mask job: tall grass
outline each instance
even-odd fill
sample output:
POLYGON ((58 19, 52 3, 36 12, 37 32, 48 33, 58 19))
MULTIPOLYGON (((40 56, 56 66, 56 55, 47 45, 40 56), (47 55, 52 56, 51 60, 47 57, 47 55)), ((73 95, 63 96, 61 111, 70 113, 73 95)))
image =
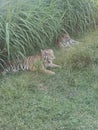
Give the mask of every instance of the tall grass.
POLYGON ((89 0, 64 0, 66 1, 60 0, 24 0, 15 0, 17 1, 9 0, 1 0, 0 8, 0 63, 6 59, 8 60, 11 58, 17 57, 18 56, 22 56, 34 53, 35 50, 39 50, 41 48, 46 48, 53 45, 53 40, 57 38, 58 34, 63 31, 68 31, 69 33, 73 33, 77 31, 83 32, 84 31, 91 26, 95 26, 96 10, 95 4, 89 0), (2 57, 1 55, 5 55, 2 57))
POLYGON ((83 32, 92 27, 89 26, 96 27, 96 25, 95 20, 97 16, 96 17, 96 13, 97 15, 96 10, 98 11, 96 6, 94 2, 95 1, 87 0, 65 0, 64 4, 63 5, 64 10, 63 23, 64 21, 63 25, 65 29, 66 27, 67 31, 69 31, 71 33, 76 33, 80 31, 81 32, 83 32))

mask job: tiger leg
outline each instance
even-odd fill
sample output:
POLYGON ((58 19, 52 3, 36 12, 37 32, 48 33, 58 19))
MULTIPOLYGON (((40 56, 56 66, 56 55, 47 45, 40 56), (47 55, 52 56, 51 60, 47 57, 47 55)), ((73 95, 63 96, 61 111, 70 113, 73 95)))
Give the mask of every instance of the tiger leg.
POLYGON ((48 70, 42 65, 41 68, 37 68, 34 66, 29 68, 30 71, 39 71, 43 73, 50 74, 55 74, 55 72, 48 70))
POLYGON ((61 66, 59 65, 54 64, 52 63, 53 64, 48 64, 47 67, 56 68, 56 67, 61 68, 61 66))
POLYGON ((42 67, 41 71, 44 73, 51 74, 55 74, 55 72, 48 70, 44 67, 42 67))
POLYGON ((52 64, 51 67, 56 67, 61 68, 61 66, 60 65, 52 64))

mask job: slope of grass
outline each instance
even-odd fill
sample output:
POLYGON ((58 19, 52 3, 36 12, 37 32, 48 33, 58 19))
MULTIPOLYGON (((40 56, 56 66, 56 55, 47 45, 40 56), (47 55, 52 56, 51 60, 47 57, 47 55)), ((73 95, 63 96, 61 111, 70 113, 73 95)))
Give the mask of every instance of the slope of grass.
POLYGON ((56 75, 47 75, 39 73, 25 72, 20 72, 15 74, 7 75, 3 77, 0 77, 0 129, 3 130, 98 130, 98 41, 97 34, 98 36, 98 31, 92 33, 85 37, 82 44, 77 45, 67 50, 61 51, 59 50, 55 52, 58 57, 55 62, 59 63, 62 67, 61 69, 55 69, 56 75), (85 66, 86 63, 88 63, 85 58, 86 57, 90 57, 89 64, 85 66), (81 56, 83 60, 78 60, 81 56), (84 57, 84 56, 83 52, 87 55, 84 57), (74 56, 72 59, 72 54, 74 56), (81 62, 81 66, 79 66, 81 62), (88 52, 91 51, 91 53, 88 52))

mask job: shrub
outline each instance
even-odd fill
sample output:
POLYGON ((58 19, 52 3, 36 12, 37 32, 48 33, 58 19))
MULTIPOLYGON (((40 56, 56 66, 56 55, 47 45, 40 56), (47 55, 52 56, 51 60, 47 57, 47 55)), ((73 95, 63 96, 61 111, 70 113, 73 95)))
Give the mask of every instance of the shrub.
POLYGON ((90 53, 90 50, 86 48, 78 48, 74 50, 71 50, 71 54, 70 52, 67 56, 67 63, 66 63, 69 68, 70 66, 70 68, 75 70, 76 69, 80 70, 81 69, 91 66, 93 62, 92 61, 92 57, 90 53))

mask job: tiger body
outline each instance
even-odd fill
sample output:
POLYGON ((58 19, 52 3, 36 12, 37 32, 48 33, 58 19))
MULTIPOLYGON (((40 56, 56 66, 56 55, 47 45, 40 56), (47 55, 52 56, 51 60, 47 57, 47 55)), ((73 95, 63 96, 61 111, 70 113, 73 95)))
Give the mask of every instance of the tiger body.
POLYGON ((71 46, 79 42, 77 41, 76 41, 70 37, 68 33, 66 33, 64 34, 59 37, 58 36, 57 43, 60 48, 66 48, 71 46))
POLYGON ((39 55, 33 56, 29 56, 21 60, 20 59, 10 62, 12 61, 8 62, 7 67, 6 66, 3 72, 3 74, 11 72, 16 72, 21 70, 24 71, 24 70, 35 71, 39 69, 40 69, 41 72, 52 74, 54 74, 56 73, 52 71, 47 69, 48 67, 52 68, 56 67, 60 67, 60 66, 53 63, 53 61, 55 58, 54 53, 52 49, 44 49, 46 50, 41 50, 41 54, 39 55))

